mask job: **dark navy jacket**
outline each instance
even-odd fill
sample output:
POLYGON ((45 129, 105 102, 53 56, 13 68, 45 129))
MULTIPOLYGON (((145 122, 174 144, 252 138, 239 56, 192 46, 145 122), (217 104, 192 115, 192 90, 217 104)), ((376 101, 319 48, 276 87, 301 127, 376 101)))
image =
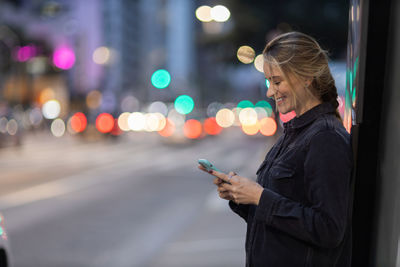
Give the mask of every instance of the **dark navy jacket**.
POLYGON ((350 137, 339 120, 335 116, 335 109, 328 103, 322 103, 284 125, 284 133, 269 152, 257 172, 257 182, 262 185, 264 189, 258 206, 252 205, 238 205, 230 200, 231 209, 245 219, 247 223, 246 250, 246 266, 267 267, 326 266, 350 266, 351 258, 351 226, 349 215, 351 188, 352 152, 350 142, 350 137))

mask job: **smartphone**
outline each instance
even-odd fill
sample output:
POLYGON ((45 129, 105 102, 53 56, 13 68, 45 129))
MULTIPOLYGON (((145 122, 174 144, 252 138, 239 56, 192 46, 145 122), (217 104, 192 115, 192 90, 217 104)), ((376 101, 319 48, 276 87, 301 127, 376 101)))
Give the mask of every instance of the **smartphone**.
POLYGON ((200 159, 199 158, 198 163, 201 165, 208 171, 214 170, 219 172, 223 172, 222 171, 218 169, 211 163, 209 161, 205 159, 200 159))
MULTIPOLYGON (((211 163, 206 159, 199 159, 198 162, 200 165, 204 167, 207 171, 214 170, 219 172, 223 172, 217 168, 211 163)), ((226 183, 231 184, 228 182, 224 181, 224 183, 226 183)))

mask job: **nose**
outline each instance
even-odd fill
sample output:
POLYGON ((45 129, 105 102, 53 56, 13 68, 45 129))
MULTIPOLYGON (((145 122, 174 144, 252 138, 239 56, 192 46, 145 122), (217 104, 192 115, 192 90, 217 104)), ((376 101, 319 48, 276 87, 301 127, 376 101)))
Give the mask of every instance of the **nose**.
POLYGON ((275 87, 271 84, 268 89, 266 93, 266 96, 269 98, 273 98, 274 95, 276 91, 274 88, 275 87))

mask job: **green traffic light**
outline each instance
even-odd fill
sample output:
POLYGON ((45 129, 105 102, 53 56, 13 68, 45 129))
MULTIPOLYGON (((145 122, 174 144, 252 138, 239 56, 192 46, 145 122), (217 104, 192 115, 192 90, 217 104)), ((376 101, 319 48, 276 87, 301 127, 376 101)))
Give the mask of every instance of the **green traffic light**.
POLYGON ((193 110, 194 106, 194 102, 192 98, 190 96, 186 95, 182 95, 178 97, 177 97, 174 103, 175 109, 181 114, 188 114, 193 110))
POLYGON ((158 69, 160 70, 155 71, 152 76, 151 78, 151 82, 153 86, 159 89, 163 89, 165 88, 169 85, 171 81, 171 77, 168 71, 167 71, 163 69, 158 69))

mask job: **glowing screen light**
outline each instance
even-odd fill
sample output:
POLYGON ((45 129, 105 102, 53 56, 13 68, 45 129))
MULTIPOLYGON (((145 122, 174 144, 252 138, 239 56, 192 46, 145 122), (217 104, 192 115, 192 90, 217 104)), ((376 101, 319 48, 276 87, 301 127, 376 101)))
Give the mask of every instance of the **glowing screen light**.
POLYGON ((217 122, 219 126, 226 128, 227 128, 233 125, 235 120, 235 116, 233 112, 230 110, 225 108, 220 110, 219 110, 216 115, 216 122, 217 122))
POLYGON ((42 110, 43 116, 47 119, 54 119, 58 117, 60 113, 61 109, 60 103, 56 100, 52 100, 48 101, 43 105, 42 110))
POLYGON ((181 114, 188 114, 193 110, 194 106, 194 102, 192 98, 190 96, 186 95, 182 95, 178 97, 177 97, 174 103, 174 106, 177 112, 178 112, 181 114))
POLYGON ((195 14, 197 19, 203 22, 208 22, 212 21, 211 12, 211 7, 209 6, 199 6, 201 7, 197 8, 195 14))
POLYGON ((171 77, 168 71, 167 71, 163 69, 158 69, 160 70, 155 71, 152 76, 151 78, 151 82, 153 86, 159 89, 161 89, 165 88, 169 85, 171 81, 171 77))
POLYGON ((96 119, 96 128, 99 132, 103 133, 107 133, 111 131, 113 129, 114 125, 114 119, 112 115, 107 113, 101 113, 96 119))
POLYGON ((87 123, 87 119, 85 115, 81 112, 76 112, 71 118, 70 123, 72 130, 73 130, 78 133, 81 132, 82 132, 86 129, 87 123))
POLYGON ((204 122, 204 129, 207 134, 212 135, 217 135, 221 133, 222 129, 222 127, 218 125, 218 124, 215 118, 211 117, 209 118, 207 118, 204 122))
POLYGON ((189 119, 191 120, 186 121, 184 125, 183 131, 185 136, 188 138, 192 139, 196 139, 200 137, 202 133, 202 126, 200 122, 194 119, 189 119))
POLYGON ((255 53, 254 49, 249 46, 242 46, 238 49, 237 53, 237 57, 239 61, 245 64, 248 64, 253 62, 255 57, 255 53))
POLYGON ((254 65, 257 70, 262 73, 263 73, 263 68, 264 62, 263 55, 261 54, 257 56, 256 57, 254 61, 254 65))
POLYGON ((277 129, 277 125, 274 119, 269 117, 267 117, 260 120, 260 133, 266 136, 271 136, 275 134, 277 129))
POLYGON ((227 21, 230 17, 230 13, 229 9, 222 5, 216 5, 218 6, 214 6, 211 10, 211 15, 212 19, 218 22, 223 22, 227 21))
POLYGON ((61 119, 55 119, 51 124, 51 130, 52 134, 56 137, 60 137, 64 135, 66 129, 64 121, 61 119))
POLYGON ((57 47, 53 55, 53 62, 56 67, 66 70, 72 68, 75 62, 75 56, 74 51, 69 47, 64 45, 62 46, 57 47))

